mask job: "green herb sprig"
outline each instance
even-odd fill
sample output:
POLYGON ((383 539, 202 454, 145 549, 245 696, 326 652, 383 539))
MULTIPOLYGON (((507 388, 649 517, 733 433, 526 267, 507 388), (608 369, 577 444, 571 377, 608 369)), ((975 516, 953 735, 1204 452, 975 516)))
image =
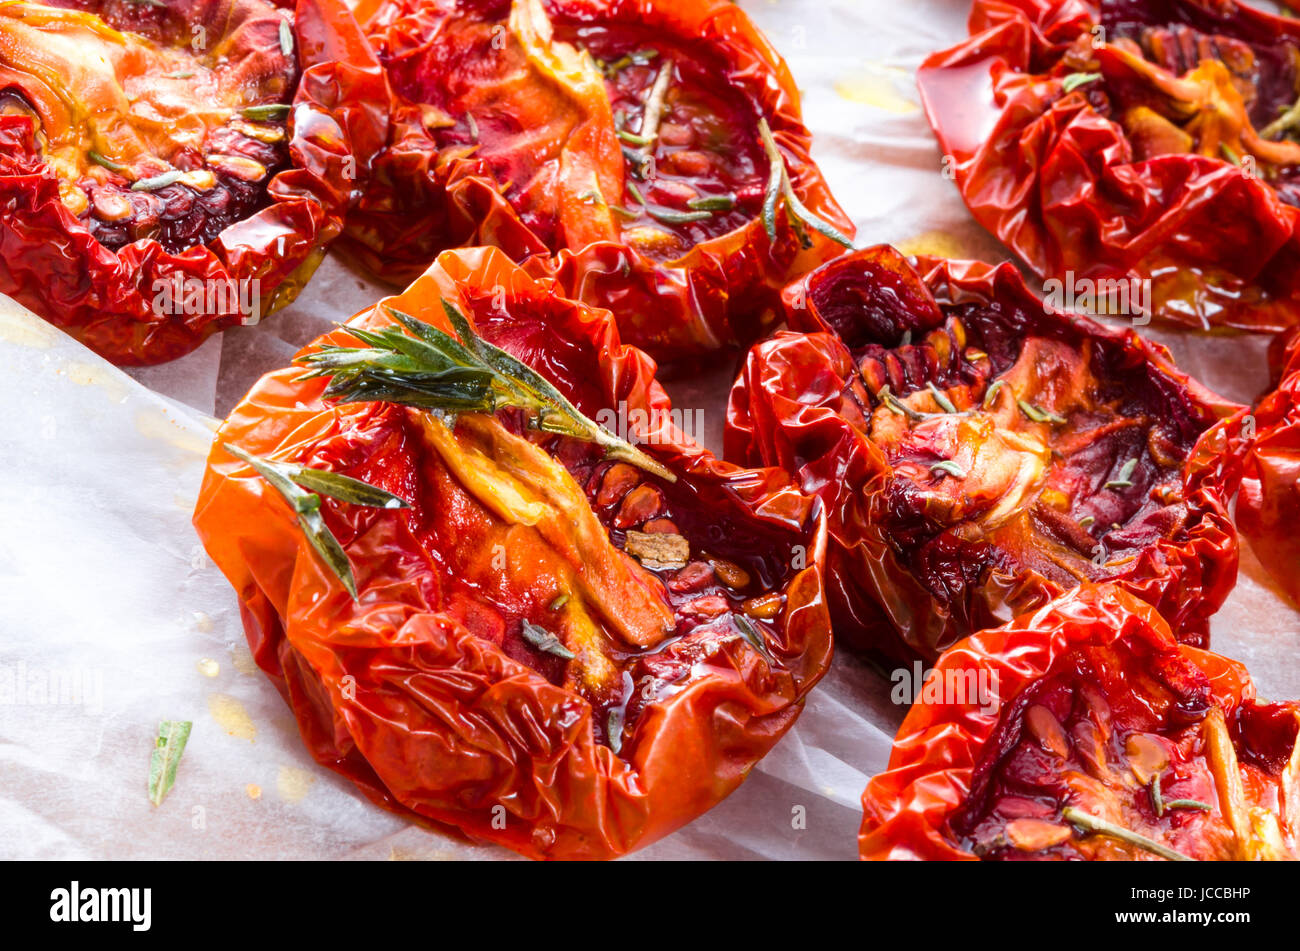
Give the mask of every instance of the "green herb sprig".
POLYGON ((1063 811, 1064 818, 1078 829, 1087 833, 1104 835, 1137 847, 1171 861, 1196 861, 1190 857, 1129 829, 1091 815, 1078 808, 1067 806, 1063 811))
POLYGON ((770 241, 776 241, 776 211, 779 203, 783 202, 789 218, 804 248, 811 248, 811 242, 804 229, 805 225, 847 248, 853 249, 852 241, 832 225, 815 215, 805 207, 795 194, 791 184, 785 160, 775 141, 765 118, 760 118, 758 125, 759 135, 770 165, 770 171, 762 209, 762 221, 770 241))
POLYGON ((230 443, 223 443, 223 448, 232 455, 249 464, 281 495, 294 511, 304 535, 325 564, 338 577, 355 601, 357 594, 356 583, 348 557, 337 539, 325 524, 321 510, 321 494, 350 504, 389 509, 410 507, 410 503, 382 489, 342 474, 289 463, 273 462, 254 455, 230 443))
POLYGON ((297 360, 310 371, 302 378, 330 377, 324 397, 343 402, 385 401, 446 413, 493 413, 506 406, 521 409, 529 414, 531 425, 541 431, 568 436, 596 444, 604 450, 606 457, 623 461, 672 482, 677 478, 661 464, 584 415, 539 373, 477 335, 465 317, 445 299, 442 306, 458 338, 393 308, 386 308, 399 325, 376 331, 346 326, 346 331, 367 346, 358 348, 330 345, 297 360))

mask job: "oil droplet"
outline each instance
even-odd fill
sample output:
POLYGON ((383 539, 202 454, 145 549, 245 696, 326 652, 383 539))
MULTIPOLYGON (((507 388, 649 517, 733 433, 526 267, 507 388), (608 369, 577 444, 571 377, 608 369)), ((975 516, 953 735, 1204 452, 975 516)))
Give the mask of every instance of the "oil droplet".
POLYGON ((948 258, 968 258, 974 256, 968 245, 959 237, 945 231, 935 231, 926 232, 898 242, 895 247, 904 255, 929 255, 948 258))
POLYGON ((204 612, 192 612, 193 624, 195 630, 200 633, 208 633, 212 631, 213 627, 212 619, 204 612))
POLYGON ((316 777, 309 771, 295 767, 287 766, 280 766, 277 778, 277 790, 281 798, 287 802, 294 803, 300 802, 307 794, 312 786, 316 781, 316 777))
POLYGON ((250 783, 246 785, 246 793, 250 799, 255 801, 261 798, 262 792, 261 788, 258 784, 250 783))
POLYGON ((136 418, 136 430, 146 437, 166 442, 183 451, 206 457, 211 445, 207 438, 190 430, 171 417, 163 410, 156 408, 140 410, 136 418))
POLYGON ((258 669, 249 649, 245 644, 238 644, 231 649, 232 664, 237 672, 244 675, 253 676, 257 675, 258 669))
POLYGON ((217 677, 220 671, 220 666, 218 662, 210 658, 203 658, 198 662, 197 667, 199 671, 203 676, 211 678, 217 677))
POLYGON ((919 105, 899 90, 910 77, 906 70, 877 64, 867 64, 863 70, 837 80, 834 84, 835 91, 843 99, 898 114, 909 114, 919 110, 919 105))
POLYGON ((212 694, 208 701, 210 714, 227 733, 238 738, 253 741, 256 735, 256 728, 244 707, 238 700, 223 694, 212 694))
POLYGON ((49 349, 57 342, 60 332, 8 297, 0 294, 0 339, 13 344, 33 349, 49 349))

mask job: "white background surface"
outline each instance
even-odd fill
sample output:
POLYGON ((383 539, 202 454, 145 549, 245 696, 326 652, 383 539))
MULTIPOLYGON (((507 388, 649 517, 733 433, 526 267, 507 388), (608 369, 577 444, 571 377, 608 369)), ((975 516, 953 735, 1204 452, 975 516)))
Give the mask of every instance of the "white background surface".
MULTIPOLYGON (((509 858, 503 849, 470 846, 424 831, 371 805, 344 779, 313 763, 300 742, 291 713, 248 655, 233 591, 203 554, 189 521, 215 416, 226 412, 261 372, 283 365, 300 345, 372 301, 380 291, 330 258, 296 304, 258 327, 234 329, 172 365, 124 374, 0 297, 0 647, 0 858, 509 858), (160 808, 147 802, 146 779, 154 733, 161 719, 195 722, 174 789, 160 808), (47 703, 31 690, 53 675, 81 674, 91 686, 81 704, 47 703)), ((966 0, 823 2, 812 0, 748 0, 742 3, 786 57, 804 95, 805 118, 817 137, 813 154, 858 227, 858 246, 889 240, 908 250, 1001 260, 1005 252, 970 219, 952 184, 939 175, 940 155, 917 103, 913 72, 924 56, 965 36, 966 0)), ((861 793, 868 776, 884 767, 893 733, 903 714, 883 677, 841 654, 794 729, 729 800, 669 838, 634 854, 634 858, 855 858, 861 793), (804 807, 807 828, 791 828, 794 807, 804 807)), ((1298 616, 1261 584, 1259 567, 1246 551, 1240 585, 1214 622, 1214 648, 1248 662, 1265 697, 1300 697, 1298 616)), ((1264 386, 1263 341, 1165 337, 1186 369, 1228 396, 1247 400, 1264 386)), ((705 409, 706 441, 718 446, 731 364, 710 379, 668 384, 681 405, 705 409)))

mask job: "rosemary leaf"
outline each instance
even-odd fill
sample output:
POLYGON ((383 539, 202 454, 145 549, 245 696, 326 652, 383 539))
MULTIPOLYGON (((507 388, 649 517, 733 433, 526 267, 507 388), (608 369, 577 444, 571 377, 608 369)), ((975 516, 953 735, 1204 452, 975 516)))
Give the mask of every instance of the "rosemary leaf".
POLYGON ((608 745, 615 754, 621 753, 622 743, 622 737, 625 721, 625 708, 617 707, 610 710, 607 720, 606 729, 608 745))
POLYGON ((239 111, 243 117, 255 120, 271 120, 287 118, 291 110, 291 105, 281 103, 246 106, 239 111))
POLYGON ((1166 801, 1164 805, 1166 809, 1188 808, 1207 812, 1213 810, 1211 805, 1201 801, 1190 799, 1175 799, 1166 801))
POLYGON ((271 486, 277 490, 293 510, 306 538, 323 562, 340 580, 353 598, 357 597, 356 585, 349 560, 340 543, 326 525, 320 510, 321 499, 317 492, 351 504, 388 509, 410 507, 406 501, 379 488, 344 475, 290 463, 278 463, 258 457, 230 443, 222 443, 224 450, 253 467, 271 486))
POLYGON ((1034 404, 1018 398, 1017 404, 1024 415, 1032 421, 1041 423, 1046 422, 1056 425, 1065 424, 1067 420, 1034 404))
POLYGON ((968 475, 958 464, 951 460, 945 460, 930 466, 931 473, 940 472, 944 473, 958 479, 965 479, 968 475))
POLYGON ((650 91, 646 99, 638 135, 643 140, 640 144, 647 148, 652 148, 657 138, 668 91, 671 84, 674 65, 672 59, 666 59, 660 67, 650 91))
POLYGON ((192 721, 173 721, 165 720, 160 723, 151 758, 148 779, 149 800, 158 807, 174 784, 179 763, 189 737, 192 727, 192 721))
POLYGON ((284 57, 288 58, 292 56, 294 52, 294 38, 292 30, 288 21, 282 18, 279 25, 279 41, 280 49, 284 57))
POLYGON ((96 164, 118 173, 123 173, 127 171, 127 166, 109 159, 96 151, 90 150, 87 154, 88 158, 96 164))
POLYGON ((181 171, 173 169, 155 176, 136 181, 131 186, 132 191, 155 191, 179 182, 183 175, 181 171))
POLYGON ((938 405, 947 413, 954 414, 958 412, 955 406, 944 392, 937 387, 933 382, 927 382, 927 386, 938 405))
POLYGON ((999 379, 993 382, 987 390, 982 404, 984 408, 991 408, 995 402, 998 394, 1005 384, 1005 380, 999 379))
POLYGON ((575 659, 575 654, 562 644, 557 636, 525 619, 522 624, 521 634, 524 640, 538 650, 568 660, 575 659))
POLYGON ((749 618, 741 614, 732 614, 732 620, 743 638, 766 658, 771 660, 766 644, 761 634, 749 618))
POLYGON ((1062 88, 1065 93, 1069 93, 1082 86, 1101 79, 1102 77, 1100 73, 1094 73, 1077 72, 1066 75, 1062 83, 1062 88))
POLYGON ((709 219, 713 217, 713 212, 705 210, 684 212, 656 206, 645 206, 646 214, 652 218, 661 222, 671 224, 686 224, 709 219))
POLYGON ((702 196, 690 199, 687 203, 692 210, 717 211, 729 211, 735 207, 736 199, 733 194, 702 196))
POLYGON ((625 130, 620 130, 615 133, 620 140, 631 145, 642 147, 652 145, 654 140, 633 132, 625 130))

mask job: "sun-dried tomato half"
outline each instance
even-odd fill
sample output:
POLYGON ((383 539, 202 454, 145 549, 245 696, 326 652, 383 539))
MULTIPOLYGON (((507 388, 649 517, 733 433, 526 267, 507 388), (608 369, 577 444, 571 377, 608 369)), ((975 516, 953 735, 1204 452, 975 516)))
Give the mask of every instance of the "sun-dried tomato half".
POLYGON ((371 14, 366 25, 397 95, 392 135, 367 194, 349 221, 345 247, 375 273, 394 281, 409 281, 446 247, 495 244, 537 273, 556 277, 568 295, 614 311, 625 339, 659 357, 679 357, 751 341, 775 322, 781 285, 838 252, 836 240, 853 232, 808 155, 810 136, 800 120, 797 91, 783 62, 742 11, 722 0, 694 4, 592 0, 480 0, 474 2, 389 0, 371 14))
POLYGON ((1106 0, 1090 2, 976 0, 970 16, 970 39, 927 60, 918 74, 922 99, 963 196, 976 218, 1044 277, 1096 280, 1136 278, 1150 281, 1154 317, 1195 327, 1276 330, 1295 325, 1300 275, 1300 22, 1229 0, 1106 0))
POLYGON ((1300 702, 1259 703, 1247 670, 1233 659, 1181 644, 1153 608, 1112 585, 1086 585, 1003 627, 975 635, 944 653, 926 682, 931 701, 914 704, 897 735, 888 770, 872 780, 865 792, 860 847, 864 859, 1025 860, 1243 860, 1300 858, 1300 702))
POLYGON ((827 505, 831 534, 828 575, 839 636, 871 650, 933 657, 961 637, 1003 622, 1085 581, 1118 581, 1161 609, 1186 639, 1204 644, 1208 619, 1224 600, 1236 574, 1238 542, 1225 508, 1234 488, 1201 435, 1236 409, 1177 370, 1164 349, 1136 335, 1055 310, 1032 295, 1014 267, 921 258, 913 265, 894 249, 881 245, 832 261, 785 291, 791 331, 755 346, 730 397, 727 458, 784 467, 827 505))
POLYGON ((826 537, 820 509, 777 470, 742 470, 717 460, 683 433, 644 353, 622 345, 609 314, 563 299, 551 281, 534 281, 494 248, 447 252, 415 283, 302 352, 298 365, 264 377, 220 429, 194 520, 206 547, 240 594, 253 655, 286 695, 317 761, 349 776, 378 804, 538 857, 610 857, 662 836, 724 798, 794 721, 802 698, 829 663, 830 632, 819 572, 826 537), (560 401, 533 400, 552 385, 577 413, 638 439, 639 449, 584 428, 560 401))
POLYGON ((1275 340, 1274 357, 1277 385, 1250 410, 1222 424, 1228 439, 1224 460, 1226 465, 1241 465, 1241 485, 1235 508, 1236 524, 1265 569, 1293 602, 1300 605, 1300 536, 1295 527, 1300 524, 1300 335, 1275 340))
POLYGON ((313 271, 367 173, 369 157, 386 136, 384 77, 349 11, 335 0, 304 0, 291 10, 263 0, 92 0, 44 4, 13 0, 0 9, 0 287, 116 363, 153 363, 179 356, 225 325, 254 320, 290 301, 313 271))

